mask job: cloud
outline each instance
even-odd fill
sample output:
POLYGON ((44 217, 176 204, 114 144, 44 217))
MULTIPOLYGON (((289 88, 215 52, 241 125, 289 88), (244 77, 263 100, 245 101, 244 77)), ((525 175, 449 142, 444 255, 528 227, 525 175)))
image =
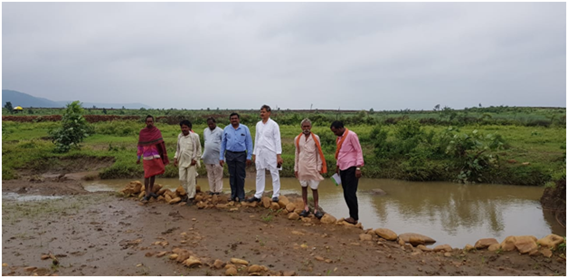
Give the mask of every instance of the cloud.
POLYGON ((566 106, 566 3, 3 3, 3 87, 54 100, 79 100, 93 102, 140 102, 159 108, 256 108, 265 103, 283 108, 326 108, 391 110, 406 109, 430 109, 437 104, 458 108, 478 105, 566 106))

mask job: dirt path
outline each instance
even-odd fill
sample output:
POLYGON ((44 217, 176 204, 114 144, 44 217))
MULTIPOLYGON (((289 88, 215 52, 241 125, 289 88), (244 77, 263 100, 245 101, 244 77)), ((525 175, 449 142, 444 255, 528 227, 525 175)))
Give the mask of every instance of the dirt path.
MULTIPOLYGON (((143 205, 135 199, 119 197, 116 193, 82 193, 73 195, 64 195, 61 199, 27 202, 3 198, 2 211, 2 275, 9 275, 102 275, 178 275, 224 276, 226 269, 213 266, 215 259, 227 263, 233 258, 244 259, 250 263, 266 266, 269 270, 262 275, 294 274, 303 276, 322 275, 400 275, 566 275, 566 262, 556 254, 551 257, 520 255, 515 252, 491 252, 483 250, 471 252, 455 249, 448 254, 421 251, 408 245, 402 247, 395 242, 381 241, 375 234, 370 241, 361 241, 359 235, 366 232, 359 228, 320 223, 315 218, 309 222, 287 220, 286 215, 259 207, 255 208, 237 205, 232 209, 199 209, 195 206, 170 205, 163 203, 153 202, 143 205), (190 268, 168 258, 175 248, 184 249, 200 260, 202 265, 190 268), (57 265, 51 257, 42 261, 42 255, 51 254, 55 256, 57 265), (168 252, 160 258, 160 252, 168 252)), ((26 182, 3 183, 3 193, 17 192, 26 182)), ((75 185, 66 184, 67 192, 81 192, 75 185)), ((237 275, 250 275, 245 268, 240 267, 237 275)), ((31 194, 34 190, 20 191, 20 194, 31 194)), ((37 185, 24 187, 34 189, 37 185)))

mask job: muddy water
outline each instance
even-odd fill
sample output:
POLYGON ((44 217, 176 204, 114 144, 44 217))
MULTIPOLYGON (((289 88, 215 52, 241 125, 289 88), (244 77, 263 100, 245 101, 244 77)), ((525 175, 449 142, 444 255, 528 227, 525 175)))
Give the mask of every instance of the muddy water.
MULTIPOLYGON (((398 233, 413 232, 425 234, 437 240, 436 244, 449 244, 453 247, 461 248, 467 244, 474 244, 477 239, 494 237, 500 242, 509 235, 533 235, 540 238, 552 233, 565 236, 566 232, 556 221, 550 213, 542 210, 539 201, 544 188, 503 185, 491 185, 485 184, 469 185, 441 182, 427 183, 380 179, 361 179, 359 183, 358 195, 360 215, 360 220, 365 228, 388 228, 398 233), (388 195, 380 196, 372 194, 371 189, 383 189, 388 195)), ((319 186, 320 205, 327 212, 337 217, 349 217, 341 186, 335 186, 331 180, 325 180, 319 186)), ((84 188, 90 191, 121 190, 130 180, 118 179, 84 182, 84 188)), ((294 193, 301 194, 301 190, 296 178, 281 178, 282 194, 294 193)), ((179 184, 178 179, 157 179, 157 183, 164 185, 168 188, 176 188, 179 184)), ((245 193, 255 189, 255 178, 246 178, 245 193)), ((198 179, 198 183, 204 190, 208 190, 207 179, 198 179)), ((229 180, 224 179, 224 192, 230 192, 229 180)), ((267 175, 267 191, 271 191, 270 180, 267 175)))

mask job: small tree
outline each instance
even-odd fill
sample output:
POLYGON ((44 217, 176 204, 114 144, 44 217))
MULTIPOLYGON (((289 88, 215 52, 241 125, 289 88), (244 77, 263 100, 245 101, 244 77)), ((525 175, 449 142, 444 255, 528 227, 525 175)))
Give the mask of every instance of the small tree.
POLYGON ((13 113, 13 107, 11 102, 9 100, 7 103, 6 101, 4 108, 6 108, 7 109, 9 113, 13 113))
POLYGON ((83 141, 84 138, 88 136, 91 131, 83 115, 84 111, 79 101, 75 101, 68 104, 61 121, 61 127, 49 132, 52 137, 52 140, 55 145, 55 152, 63 153, 69 151, 73 147, 79 147, 79 143, 83 141))
POLYGON ((440 108, 440 104, 438 104, 434 107, 434 111, 438 111, 440 108))

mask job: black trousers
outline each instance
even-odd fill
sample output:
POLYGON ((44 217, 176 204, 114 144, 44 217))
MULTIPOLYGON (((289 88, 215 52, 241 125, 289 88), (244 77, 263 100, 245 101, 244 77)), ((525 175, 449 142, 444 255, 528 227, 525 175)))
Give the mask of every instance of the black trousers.
POLYGON ((245 169, 246 165, 246 152, 235 152, 227 151, 225 157, 225 161, 228 166, 231 191, 231 199, 234 199, 238 197, 240 201, 244 200, 245 198, 244 188, 245 182, 246 173, 245 169))
POLYGON ((349 214, 351 218, 358 221, 358 202, 356 193, 358 186, 358 179, 355 174, 356 170, 355 165, 345 170, 340 170, 341 181, 344 193, 344 198, 349 209, 349 214))

